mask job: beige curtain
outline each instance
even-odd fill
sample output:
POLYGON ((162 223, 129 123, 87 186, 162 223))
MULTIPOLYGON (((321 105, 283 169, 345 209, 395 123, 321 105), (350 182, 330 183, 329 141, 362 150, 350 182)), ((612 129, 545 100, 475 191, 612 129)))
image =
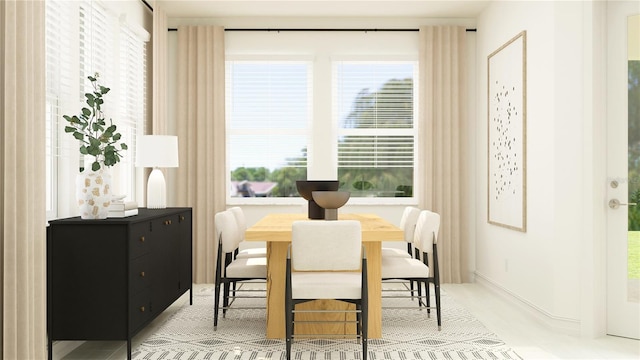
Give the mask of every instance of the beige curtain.
POLYGON ((0 240, 2 283, 1 290, 2 312, 2 359, 42 359, 46 358, 45 261, 46 216, 45 211, 45 90, 44 1, 0 1, 0 218, 0 240))
POLYGON ((420 159, 424 159, 425 165, 422 187, 425 191, 420 198, 420 207, 437 212, 441 215, 441 224, 438 245, 441 281, 451 283, 467 282, 467 241, 466 237, 467 211, 472 204, 468 204, 466 195, 468 172, 463 160, 467 150, 467 89, 465 28, 454 26, 431 26, 420 28, 420 106, 420 125, 421 137, 420 159))
POLYGON ((225 134, 225 80, 224 29, 217 26, 179 26, 178 31, 177 118, 177 134, 179 138, 179 163, 175 193, 179 206, 192 206, 194 212, 193 225, 194 283, 214 283, 215 255, 216 255, 214 221, 214 214, 218 211, 224 210, 226 201, 225 134))
POLYGON ((168 64, 168 50, 168 33, 167 14, 157 1, 154 5, 153 16, 153 38, 152 42, 153 58, 153 80, 152 123, 151 130, 147 133, 158 135, 167 135, 167 116, 168 64))

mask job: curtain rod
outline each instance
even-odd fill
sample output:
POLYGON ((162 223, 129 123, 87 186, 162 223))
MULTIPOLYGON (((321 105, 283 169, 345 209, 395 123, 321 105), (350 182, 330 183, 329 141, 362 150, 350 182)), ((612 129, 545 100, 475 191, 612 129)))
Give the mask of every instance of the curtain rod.
POLYGON ((152 6, 145 0, 141 0, 144 5, 152 12, 154 11, 152 6))
MULTIPOLYGON (((264 31, 269 32, 273 31, 278 32, 301 32, 305 31, 328 32, 348 32, 352 31, 363 32, 416 32, 420 29, 357 29, 335 28, 322 29, 318 28, 297 28, 281 29, 277 28, 273 29, 267 28, 229 28, 224 31, 264 31)), ((154 11, 153 7, 149 4, 147 0, 141 0, 144 5, 152 12, 154 11)), ((477 28, 466 29, 466 32, 477 32, 477 28)), ((177 28, 168 28, 168 31, 177 31, 177 28)))
MULTIPOLYGON (((332 28, 283 28, 285 29, 277 28, 229 28, 224 31, 231 31, 246 32, 250 31, 281 32, 303 32, 307 31, 312 32, 416 32, 420 29, 368 29, 332 28)), ((470 29, 466 29, 467 32, 476 32, 477 30, 475 27, 470 29)), ((178 28, 169 28, 168 31, 178 31, 178 28)))

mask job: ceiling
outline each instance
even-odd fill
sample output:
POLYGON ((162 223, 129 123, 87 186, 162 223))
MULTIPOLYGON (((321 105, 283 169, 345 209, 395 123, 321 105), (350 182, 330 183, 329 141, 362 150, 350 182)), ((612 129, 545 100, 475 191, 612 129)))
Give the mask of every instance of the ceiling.
POLYGON ((462 1, 422 0, 348 0, 344 1, 334 0, 281 0, 277 1, 269 0, 156 0, 155 3, 163 7, 170 18, 223 17, 364 17, 416 17, 439 18, 475 18, 487 5, 491 1, 471 0, 462 1))

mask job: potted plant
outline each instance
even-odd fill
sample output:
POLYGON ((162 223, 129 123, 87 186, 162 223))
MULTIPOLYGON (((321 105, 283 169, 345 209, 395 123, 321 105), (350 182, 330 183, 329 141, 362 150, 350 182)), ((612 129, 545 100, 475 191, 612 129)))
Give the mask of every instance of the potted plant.
POLYGON ((94 157, 91 169, 96 172, 102 167, 101 163, 108 167, 112 166, 119 162, 121 158, 121 151, 129 149, 125 143, 118 143, 121 138, 121 134, 116 132, 117 127, 110 121, 109 125, 107 126, 102 109, 104 102, 103 98, 111 89, 98 84, 98 80, 99 74, 95 72, 94 76, 88 76, 94 90, 92 93, 85 93, 87 107, 82 108, 81 113, 73 116, 65 115, 62 117, 69 123, 65 128, 65 133, 71 133, 73 137, 80 141, 80 146, 79 150, 82 155, 90 155, 94 157))
POLYGON ((104 104, 104 96, 111 90, 99 84, 98 80, 99 74, 97 73, 93 76, 87 76, 93 87, 93 92, 85 94, 87 107, 83 107, 79 115, 64 115, 63 118, 69 123, 65 127, 65 132, 70 134, 80 142, 79 153, 86 156, 93 156, 93 161, 90 169, 85 169, 78 175, 76 183, 76 196, 80 210, 80 216, 84 219, 102 219, 107 218, 112 195, 111 190, 111 176, 108 168, 120 162, 122 156, 121 152, 129 149, 125 143, 120 142, 122 135, 116 131, 117 127, 109 119, 109 125, 105 120, 102 108, 104 104))

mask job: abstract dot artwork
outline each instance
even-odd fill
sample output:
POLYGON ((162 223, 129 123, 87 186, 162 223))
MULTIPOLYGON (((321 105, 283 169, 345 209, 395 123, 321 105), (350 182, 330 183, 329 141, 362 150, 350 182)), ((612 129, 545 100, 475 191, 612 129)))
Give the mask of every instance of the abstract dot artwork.
POLYGON ((523 31, 488 56, 488 91, 487 96, 488 120, 488 222, 497 225, 520 231, 526 231, 526 75, 526 32, 523 31))
POLYGON ((518 190, 514 186, 512 179, 521 169, 517 155, 519 143, 518 136, 511 125, 518 113, 515 101, 510 101, 510 96, 515 96, 516 92, 515 86, 511 85, 508 89, 506 85, 501 84, 496 81, 496 87, 498 91, 493 99, 496 104, 496 110, 490 120, 495 129, 496 138, 492 142, 491 146, 493 147, 492 158, 496 166, 492 168, 493 173, 492 175, 493 183, 489 185, 494 187, 494 192, 496 200, 506 194, 511 194, 515 195, 518 190))

